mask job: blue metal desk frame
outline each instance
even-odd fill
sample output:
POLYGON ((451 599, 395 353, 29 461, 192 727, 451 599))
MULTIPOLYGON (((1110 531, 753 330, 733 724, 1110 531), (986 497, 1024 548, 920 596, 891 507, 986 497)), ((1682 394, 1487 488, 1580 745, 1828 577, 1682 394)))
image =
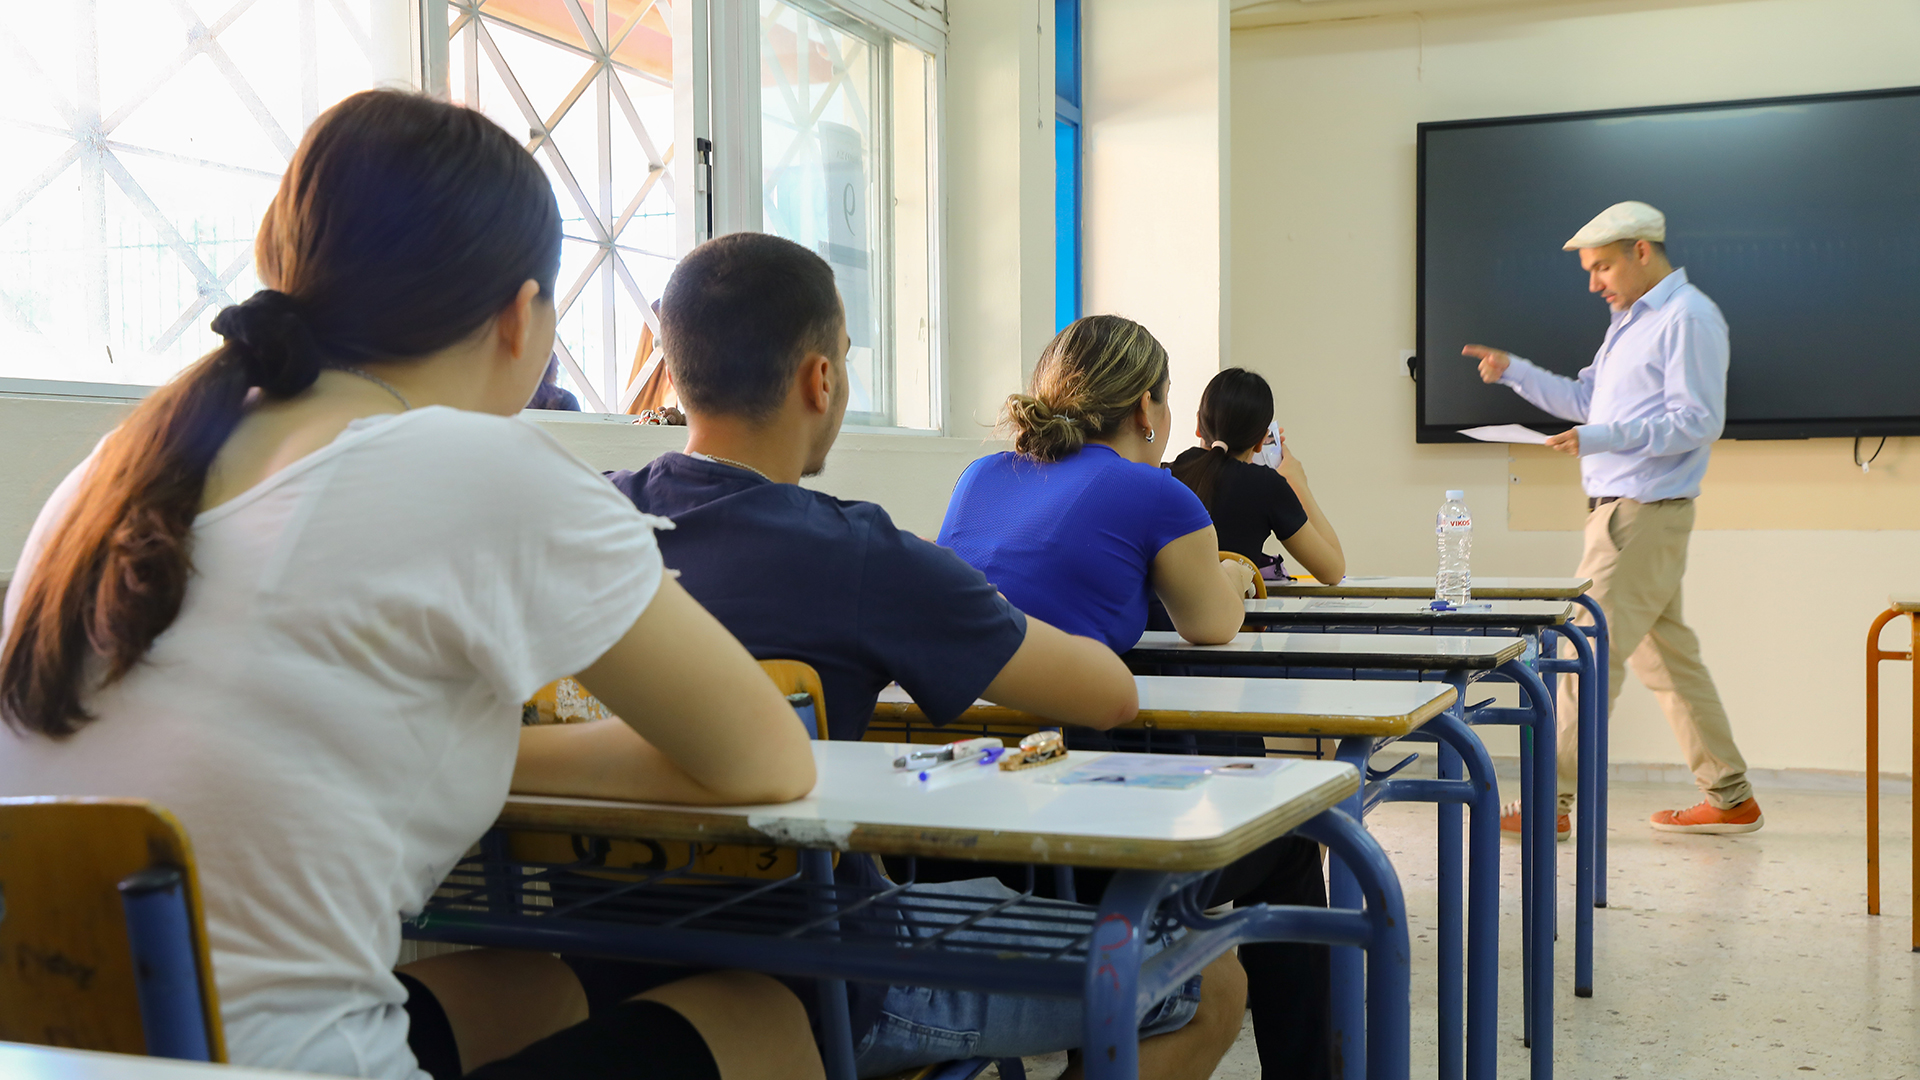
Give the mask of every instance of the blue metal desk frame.
MULTIPOLYGON (((1529 627, 1500 624, 1494 616, 1469 611, 1467 623, 1440 612, 1421 622, 1388 621, 1346 611, 1250 614, 1254 623, 1299 632, 1446 632, 1460 634, 1506 632, 1528 637, 1535 630, 1549 632, 1572 644, 1576 656, 1570 660, 1560 658, 1558 648, 1541 648, 1535 669, 1548 675, 1571 673, 1580 679, 1578 730, 1579 747, 1576 803, 1587 808, 1576 834, 1575 997, 1591 998, 1593 990, 1593 909, 1606 906, 1605 881, 1606 785, 1604 781, 1608 747, 1606 725, 1609 667, 1606 619, 1597 602, 1584 593, 1573 601, 1593 614, 1594 626, 1529 627)), ((1459 836, 1457 825, 1448 833, 1444 816, 1442 841, 1448 851, 1457 848, 1459 836)), ((1554 682, 1547 681, 1548 701, 1557 705, 1554 682)), ((1528 766, 1528 754, 1522 753, 1523 777, 1528 766)), ((1443 747, 1440 764, 1447 765, 1449 754, 1443 747)), ((1523 780, 1523 799, 1533 789, 1523 780)))
MULTIPOLYGON (((424 913, 402 926, 409 939, 745 969, 822 980, 824 1058, 831 1080, 855 1080, 844 981, 857 980, 1085 1000, 1084 1069, 1095 1080, 1133 1080, 1137 1075, 1137 1024, 1145 1011, 1229 949, 1249 942, 1290 941, 1353 946, 1366 952, 1364 1074, 1371 1080, 1409 1080, 1410 955, 1403 899, 1395 870, 1375 840, 1344 809, 1326 810, 1295 831, 1328 846, 1352 872, 1356 905, 1348 910, 1255 905, 1212 918, 1201 910, 1218 872, 1117 871, 1096 912, 1076 904, 1054 907, 1063 930, 1028 939, 1005 932, 988 944, 954 945, 941 937, 881 940, 841 928, 887 906, 912 903, 903 885, 865 895, 833 881, 831 851, 804 849, 800 874, 780 881, 705 878, 704 884, 730 884, 739 898, 717 903, 684 883, 695 876, 684 866, 632 874, 577 895, 581 867, 508 861, 500 833, 491 834, 480 859, 464 860, 424 913), (1177 925, 1188 928, 1181 940, 1143 961, 1147 936, 1177 925)), ((978 901, 970 914, 963 900, 941 898, 949 915, 961 904, 962 928, 978 937, 990 935, 989 920, 1015 902, 978 901)))
MULTIPOLYGON (((1545 786, 1551 797, 1554 784, 1555 719, 1551 694, 1535 670, 1519 659, 1494 669, 1442 669, 1457 692, 1454 706, 1406 738, 1439 743, 1441 772, 1436 780, 1394 778, 1395 769, 1372 774, 1367 761, 1393 740, 1362 737, 1341 738, 1335 757, 1358 767, 1370 782, 1347 801, 1347 811, 1356 819, 1384 800, 1436 802, 1440 837, 1438 1043, 1441 1080, 1460 1078, 1463 1029, 1467 1077, 1490 1080, 1496 1069, 1498 987, 1498 793, 1492 763, 1470 723, 1522 724, 1523 742, 1540 729, 1545 737, 1532 739, 1534 760, 1545 750, 1545 786), (1468 711, 1465 693, 1468 682, 1495 673, 1522 685, 1528 705, 1521 709, 1468 711), (1460 805, 1474 808, 1467 879, 1469 934, 1465 967, 1467 1000, 1463 1010, 1460 989, 1462 972, 1460 805)), ((1277 676, 1367 678, 1419 677, 1423 672, 1401 668, 1316 668, 1275 665, 1272 655, 1138 650, 1127 657, 1136 665, 1269 671, 1277 676)), ((1535 1080, 1550 1080, 1552 1073, 1551 1017, 1553 953, 1550 937, 1546 949, 1525 949, 1526 1029, 1535 1080)), ((1542 843, 1548 880, 1545 890, 1524 889, 1524 924, 1551 926, 1554 892, 1551 817, 1544 830, 1536 827, 1538 815, 1528 814, 1522 880, 1530 884, 1542 843)), ((1334 1026, 1343 1051, 1351 1040, 1344 1033, 1356 1029, 1360 1003, 1356 989, 1358 957, 1343 949, 1333 954, 1334 1026)), ((1337 858, 1329 880, 1329 901, 1337 907, 1352 902, 1353 883, 1337 858)), ((1523 784, 1538 783, 1537 768, 1523 768, 1523 784)), ((1538 764, 1523 755, 1523 767, 1538 764)), ((1534 789, 1526 804, 1540 796, 1534 789)))

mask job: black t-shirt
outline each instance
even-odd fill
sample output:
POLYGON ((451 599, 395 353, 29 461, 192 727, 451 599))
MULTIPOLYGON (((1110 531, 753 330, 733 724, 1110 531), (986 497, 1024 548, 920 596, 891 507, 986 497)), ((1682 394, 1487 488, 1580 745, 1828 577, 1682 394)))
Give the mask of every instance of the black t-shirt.
MULTIPOLYGON (((1263 566, 1276 561, 1262 551, 1269 533, 1284 543, 1309 522, 1306 511, 1287 480, 1270 467, 1229 459, 1216 479, 1210 513, 1216 528, 1220 550, 1236 552, 1263 566)), ((1190 463, 1208 452, 1197 446, 1184 452, 1173 463, 1177 467, 1190 463)))

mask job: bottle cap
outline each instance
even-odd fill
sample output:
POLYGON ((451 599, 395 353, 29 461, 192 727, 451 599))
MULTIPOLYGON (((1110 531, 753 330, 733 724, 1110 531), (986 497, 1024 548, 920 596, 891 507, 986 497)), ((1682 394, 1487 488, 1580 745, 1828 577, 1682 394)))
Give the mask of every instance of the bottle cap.
POLYGON ((1449 490, 1445 492, 1445 498, 1449 501, 1464 501, 1465 493, 1463 490, 1449 490))

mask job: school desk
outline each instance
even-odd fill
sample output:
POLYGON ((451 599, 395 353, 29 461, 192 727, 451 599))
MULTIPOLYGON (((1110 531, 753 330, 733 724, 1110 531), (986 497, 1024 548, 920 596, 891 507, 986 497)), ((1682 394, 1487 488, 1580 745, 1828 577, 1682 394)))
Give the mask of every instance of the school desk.
MULTIPOLYGON (((779 975, 1079 998, 1084 1002, 1087 1076, 1131 1079, 1137 1073, 1136 1023, 1145 1010, 1236 944, 1280 940, 1363 946, 1368 960, 1365 1062, 1347 1075, 1402 1080, 1407 1076, 1409 970, 1404 908, 1393 868, 1380 848, 1339 805, 1359 787, 1359 775, 1344 763, 1301 761, 1262 777, 1212 776, 1193 788, 1162 790, 1051 782, 1064 771, 1107 756, 1077 753, 1061 765, 1019 772, 977 767, 942 786, 924 787, 891 767, 908 744, 818 742, 811 744, 820 775, 814 794, 792 803, 741 807, 697 807, 528 796, 511 796, 497 821, 500 828, 668 842, 772 844, 803 849, 802 872, 780 880, 717 877, 663 864, 618 871, 597 868, 583 839, 583 861, 564 865, 516 863, 488 853, 459 865, 428 909, 403 928, 410 938, 752 969, 779 975), (894 855, 1118 869, 1097 909, 1024 895, 1014 901, 917 896, 904 883, 866 890, 833 882, 833 856, 894 855), (1295 830, 1328 845, 1359 871, 1365 901, 1346 911, 1253 905, 1213 919, 1203 912, 1214 871, 1295 830), (1184 937, 1143 959, 1144 938, 1167 919, 1187 927, 1184 937), (1037 920, 1041 927, 1014 932, 995 919, 1037 920), (902 938, 903 919, 923 932, 902 938)), ((829 1077, 851 1080, 852 1050, 843 997, 824 1023, 829 1077)))
MULTIPOLYGON (((1579 627, 1589 639, 1595 654, 1596 681, 1602 702, 1609 699, 1610 645, 1605 614, 1590 593, 1592 579, 1578 577, 1479 577, 1472 579, 1471 596, 1476 600, 1544 599, 1573 601, 1586 609, 1592 622, 1579 627)), ((1349 576, 1337 584, 1267 582, 1267 597, 1392 598, 1432 600, 1436 590, 1436 579, 1429 576, 1349 576)), ((1608 789, 1605 769, 1596 769, 1592 798, 1580 805, 1592 808, 1593 836, 1593 907, 1607 907, 1607 853, 1608 789)), ((1609 716, 1603 707, 1596 710, 1593 739, 1596 763, 1609 761, 1609 716)))
MULTIPOLYGON (((1886 660, 1910 660, 1913 683, 1913 731, 1914 777, 1920 782, 1920 596, 1896 595, 1889 598, 1888 608, 1872 622, 1866 645, 1866 772, 1867 894, 1869 915, 1880 915, 1879 776, 1879 662, 1886 660), (1910 646, 1907 652, 1882 650, 1879 643, 1883 627, 1891 620, 1906 615, 1910 624, 1910 646)), ((1912 870, 1916 911, 1920 911, 1920 845, 1915 848, 1912 870)), ((1920 838, 1920 790, 1913 797, 1913 835, 1920 838)), ((1912 919, 1912 950, 1920 954, 1920 915, 1912 919)))
MULTIPOLYGON (((1572 625, 1575 605, 1563 600, 1479 600, 1457 609, 1434 610, 1428 599, 1337 597, 1289 597, 1245 601, 1248 625, 1293 629, 1316 626, 1350 629, 1419 629, 1439 633, 1506 631, 1549 638, 1532 666, 1541 673, 1569 672, 1580 680, 1576 798, 1581 807, 1599 807, 1605 772, 1601 741, 1605 677, 1594 641, 1572 625), (1576 657, 1562 660, 1551 641, 1556 637, 1571 643, 1576 657)), ((1583 816, 1575 841, 1575 996, 1591 998, 1593 982, 1593 910, 1605 902, 1599 881, 1603 874, 1604 825, 1597 812, 1583 816)), ((1549 699, 1555 687, 1548 683, 1549 699)))
MULTIPOLYGON (((1522 734, 1522 801, 1527 808, 1522 846, 1523 914, 1523 1036, 1532 1051, 1531 1075, 1537 1080, 1547 1080, 1552 1070, 1553 927, 1556 874, 1552 817, 1532 809, 1555 806, 1555 714, 1551 697, 1532 662, 1524 659, 1525 640, 1514 637, 1433 636, 1396 633, 1241 633, 1226 645, 1195 646, 1174 633, 1148 631, 1124 657, 1132 667, 1222 671, 1232 668, 1258 669, 1272 676, 1391 678, 1407 671, 1431 671, 1455 687, 1460 701, 1454 706, 1463 722, 1519 724, 1522 734), (1523 708, 1465 707, 1468 684, 1486 677, 1504 678, 1523 687, 1523 708)), ((1454 803, 1439 806, 1440 933, 1442 941, 1459 941, 1460 817, 1454 803)), ((1441 742, 1438 762, 1441 780, 1458 780, 1467 763, 1454 744, 1441 742)), ((1490 762, 1466 776, 1471 781, 1485 776, 1492 789, 1490 762)), ((1442 1057, 1443 1078, 1457 1075, 1451 1054, 1442 1057)), ((1336 893, 1346 888, 1337 873, 1329 881, 1336 893)))
MULTIPOLYGON (((1463 1042, 1469 1077, 1490 1080, 1494 1073, 1497 1031, 1499 807, 1490 760, 1475 734, 1459 720, 1456 690, 1441 683, 1136 675, 1139 713, 1118 731, 1133 733, 1126 748, 1170 753, 1223 752, 1266 757, 1265 737, 1329 737, 1339 740, 1338 756, 1370 776, 1364 791, 1351 796, 1346 812, 1357 818, 1382 801, 1424 801, 1473 807, 1474 826, 1468 883, 1473 921, 1466 957, 1467 1015, 1463 1026, 1458 858, 1442 882, 1443 926, 1439 934, 1439 1046, 1441 1060, 1453 1063, 1442 1076, 1459 1076, 1463 1042), (1472 765, 1469 780, 1411 780, 1368 771, 1372 755, 1394 740, 1412 737, 1455 746, 1472 765), (1214 745, 1221 735, 1248 744, 1221 751, 1214 745)), ((882 690, 867 737, 938 743, 980 734, 1014 738, 1055 724, 1045 718, 981 701, 945 727, 933 727, 908 694, 897 685, 882 690)), ((1295 635, 1318 643, 1355 641, 1382 652, 1380 643, 1398 639, 1421 651, 1444 656, 1468 644, 1490 665, 1498 655, 1517 658, 1523 647, 1518 639, 1295 635)), ((1336 1040, 1342 1054, 1353 1041, 1347 1030, 1361 1016, 1356 956, 1345 950, 1336 965, 1336 1040)), ((1355 657, 1329 649, 1349 664, 1355 657)))
POLYGON ((0 1076, 10 1080, 295 1080, 299 1077, 316 1075, 275 1070, 260 1070, 216 1064, 0 1042, 0 1076))

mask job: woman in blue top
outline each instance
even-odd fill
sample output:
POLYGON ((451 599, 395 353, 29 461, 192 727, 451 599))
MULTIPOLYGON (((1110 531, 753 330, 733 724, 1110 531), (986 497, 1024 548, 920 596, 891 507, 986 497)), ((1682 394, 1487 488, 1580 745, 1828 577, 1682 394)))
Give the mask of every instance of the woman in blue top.
MULTIPOLYGON (((1232 640, 1245 618, 1241 600, 1253 573, 1243 562, 1221 562, 1213 520, 1192 489, 1158 466, 1171 428, 1167 352, 1143 326, 1106 314, 1075 320, 1046 347, 1034 372, 1030 393, 1010 396, 1005 415, 1016 449, 974 461, 957 484, 938 540, 985 574, 1017 608, 1071 633, 1096 637, 1121 653, 1133 646, 1146 626, 1150 591, 1161 599, 1181 636, 1200 645, 1232 640)), ((1333 1075, 1328 952, 1326 946, 1260 943, 1240 949, 1264 1080, 1323 1080, 1333 1075)), ((1318 844, 1287 836, 1225 868, 1209 903, 1326 905, 1318 844)), ((1078 897, 1091 900, 1104 888, 1104 874, 1076 873, 1078 897)))
POLYGON ((1029 394, 1010 395, 1004 420, 1014 433, 1015 451, 988 456, 971 464, 957 484, 938 539, 986 575, 1016 607, 1065 630, 1103 640, 1118 653, 1131 648, 1146 626, 1150 592, 1158 595, 1182 636, 1198 645, 1231 641, 1244 619, 1241 599, 1251 582, 1251 571, 1237 562, 1221 562, 1213 521, 1193 491, 1158 467, 1172 424, 1167 398, 1169 375, 1167 352, 1143 326, 1118 316, 1098 315, 1077 320, 1056 336, 1039 358, 1029 394))

